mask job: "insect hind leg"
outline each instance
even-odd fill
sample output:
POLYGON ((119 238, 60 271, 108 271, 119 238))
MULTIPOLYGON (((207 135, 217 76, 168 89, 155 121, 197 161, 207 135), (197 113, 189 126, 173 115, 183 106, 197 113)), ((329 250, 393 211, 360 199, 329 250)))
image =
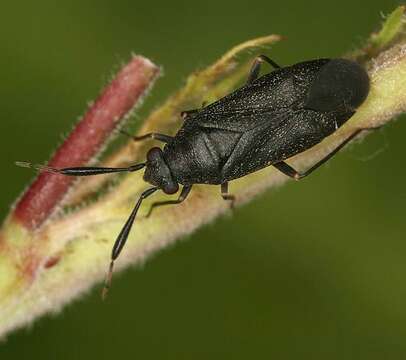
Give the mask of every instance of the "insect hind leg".
POLYGON ((300 172, 296 170, 285 162, 282 161, 271 165, 273 166, 286 175, 296 180, 300 180, 309 175, 318 168, 325 163, 341 150, 342 148, 363 131, 368 131, 377 130, 382 127, 378 126, 380 127, 376 127, 364 128, 358 129, 351 134, 345 139, 334 149, 311 167, 304 172, 300 172))
POLYGON ((235 195, 229 194, 228 189, 228 182, 226 182, 221 184, 221 195, 224 200, 229 201, 230 201, 230 209, 233 210, 235 205, 236 198, 235 195))

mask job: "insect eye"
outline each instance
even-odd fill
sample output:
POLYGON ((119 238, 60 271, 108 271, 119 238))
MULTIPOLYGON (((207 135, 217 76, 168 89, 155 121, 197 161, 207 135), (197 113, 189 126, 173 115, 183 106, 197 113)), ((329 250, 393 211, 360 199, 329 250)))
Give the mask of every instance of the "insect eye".
POLYGON ((165 186, 163 189, 164 192, 169 195, 174 194, 179 191, 179 186, 178 184, 174 182, 171 182, 166 185, 165 186))
POLYGON ((162 151, 161 149, 157 147, 152 147, 148 152, 146 157, 148 162, 153 162, 160 158, 162 155, 162 151))

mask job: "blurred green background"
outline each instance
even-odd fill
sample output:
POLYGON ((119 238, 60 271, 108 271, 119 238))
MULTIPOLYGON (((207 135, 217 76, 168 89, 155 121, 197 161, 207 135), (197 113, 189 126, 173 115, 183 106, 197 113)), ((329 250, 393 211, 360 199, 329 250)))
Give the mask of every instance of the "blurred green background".
MULTIPOLYGON (((406 358, 406 295, 405 190, 406 170, 404 163, 406 124, 403 118, 341 154, 315 174, 299 183, 290 182, 283 187, 266 193, 248 205, 204 228, 154 257, 141 269, 132 268, 115 278, 114 291, 106 304, 101 302, 96 289, 57 315, 43 318, 30 328, 16 332, 0 345, 0 359, 86 359, 90 358, 169 359, 241 359, 271 357, 277 359, 398 359, 406 358)), ((2 167, 0 207, 2 218, 32 176, 32 172, 13 166, 14 160, 44 161, 101 88, 131 52, 143 54, 165 67, 165 77, 158 81, 141 114, 160 102, 183 83, 187 73, 210 63, 232 46, 249 38, 276 32, 288 38, 266 53, 278 63, 288 64, 311 58, 337 56, 357 47, 398 3, 394 1, 300 1, 188 2, 156 0, 152 2, 91 0, 50 1, 3 2, 0 17, 0 74, 1 140, 0 163, 2 167)))

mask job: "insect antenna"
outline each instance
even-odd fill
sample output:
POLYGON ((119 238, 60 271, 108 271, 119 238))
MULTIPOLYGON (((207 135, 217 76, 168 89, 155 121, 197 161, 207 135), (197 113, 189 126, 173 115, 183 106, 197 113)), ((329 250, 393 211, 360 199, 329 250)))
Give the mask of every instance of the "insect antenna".
POLYGON ((136 164, 128 167, 111 168, 109 167, 80 167, 58 168, 52 167, 44 165, 33 164, 29 162, 21 162, 19 161, 14 163, 18 166, 35 169, 41 172, 47 172, 60 174, 70 176, 90 176, 110 173, 123 172, 132 172, 137 171, 145 167, 145 163, 136 164))
POLYGON ((133 139, 134 137, 134 135, 133 135, 129 132, 123 129, 118 129, 117 132, 129 138, 133 139))
POLYGON ((51 167, 44 165, 33 164, 29 162, 16 161, 15 164, 16 165, 20 167, 28 168, 32 168, 39 171, 53 172, 55 173, 59 172, 57 170, 51 167))
POLYGON ((122 250, 127 240, 128 236, 130 232, 138 211, 141 205, 143 200, 151 195, 160 188, 156 187, 153 187, 144 191, 140 196, 137 202, 128 219, 119 234, 115 242, 113 247, 111 256, 111 260, 108 272, 106 276, 104 286, 102 292, 102 298, 104 301, 111 286, 111 284, 114 265, 114 262, 117 258, 122 250))

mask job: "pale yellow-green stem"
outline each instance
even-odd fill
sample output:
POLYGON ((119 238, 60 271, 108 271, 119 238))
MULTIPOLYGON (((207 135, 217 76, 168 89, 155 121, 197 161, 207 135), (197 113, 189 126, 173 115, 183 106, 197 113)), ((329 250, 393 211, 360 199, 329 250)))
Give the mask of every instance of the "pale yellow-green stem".
MULTIPOLYGON (((113 243, 141 191, 147 187, 140 174, 130 174, 122 177, 91 202, 95 189, 100 190, 108 176, 84 179, 75 185, 64 200, 64 205, 81 204, 75 211, 62 211, 46 220, 43 225, 33 229, 16 220, 11 213, 4 223, 0 235, 0 338, 16 328, 26 325, 45 313, 57 311, 103 278, 106 272, 113 243)), ((305 169, 326 154, 351 133, 359 128, 380 126, 406 110, 406 48, 404 7, 398 7, 386 21, 381 31, 372 35, 365 47, 350 55, 365 65, 371 78, 371 88, 368 98, 349 122, 320 144, 288 161, 297 169, 305 169)), ((143 262, 153 253, 225 212, 229 206, 220 198, 218 187, 206 186, 195 186, 189 198, 182 205, 158 209, 151 218, 142 217, 149 203, 164 196, 157 194, 146 201, 131 233, 127 245, 116 264, 117 271, 131 264, 143 262)), ((184 110, 200 107, 203 102, 210 102, 228 93, 246 77, 250 62, 254 55, 263 52, 263 47, 280 40, 280 36, 270 36, 252 40, 234 48, 213 65, 190 76, 183 88, 147 118, 140 132, 159 131, 163 133, 174 134, 180 125, 179 113, 184 110)), ((232 182, 230 191, 238 194, 237 205, 246 202, 266 189, 289 180, 271 167, 232 182)), ((102 163, 111 166, 137 162, 142 159, 149 144, 134 143, 130 142, 102 163)))

